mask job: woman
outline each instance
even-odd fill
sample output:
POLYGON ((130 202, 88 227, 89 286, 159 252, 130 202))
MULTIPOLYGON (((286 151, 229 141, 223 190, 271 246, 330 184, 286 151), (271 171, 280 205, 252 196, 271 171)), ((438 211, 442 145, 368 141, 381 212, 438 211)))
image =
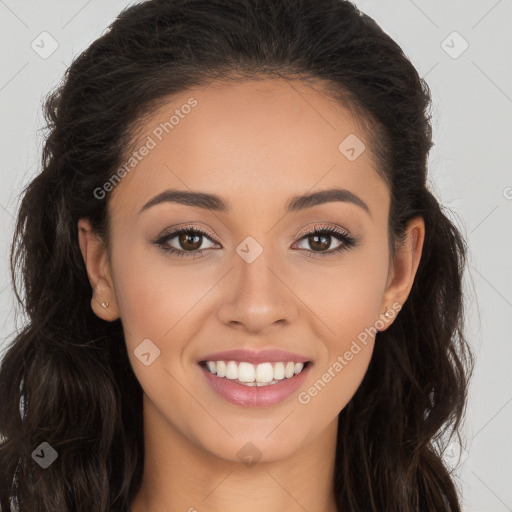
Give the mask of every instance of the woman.
POLYGON ((153 0, 130 7, 70 67, 63 83, 44 103, 49 132, 42 157, 43 171, 26 188, 18 217, 11 261, 13 278, 20 272, 26 295, 17 294, 30 319, 3 357, 0 373, 0 503, 3 510, 41 511, 278 511, 461 511, 460 500, 438 444, 444 433, 459 433, 473 360, 462 330, 462 279, 467 245, 426 186, 428 152, 431 146, 430 91, 396 43, 370 18, 343 0, 153 0))

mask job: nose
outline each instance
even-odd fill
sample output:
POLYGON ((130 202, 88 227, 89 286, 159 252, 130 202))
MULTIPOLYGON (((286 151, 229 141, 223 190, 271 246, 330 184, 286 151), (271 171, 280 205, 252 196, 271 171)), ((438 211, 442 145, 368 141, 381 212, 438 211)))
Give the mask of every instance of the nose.
POLYGON ((231 328, 239 329, 252 334, 260 334, 279 326, 286 326, 293 322, 297 315, 297 299, 286 283, 284 273, 279 271, 267 258, 268 252, 264 251, 254 262, 250 263, 240 259, 231 273, 230 284, 226 299, 220 305, 217 312, 220 321, 231 328))

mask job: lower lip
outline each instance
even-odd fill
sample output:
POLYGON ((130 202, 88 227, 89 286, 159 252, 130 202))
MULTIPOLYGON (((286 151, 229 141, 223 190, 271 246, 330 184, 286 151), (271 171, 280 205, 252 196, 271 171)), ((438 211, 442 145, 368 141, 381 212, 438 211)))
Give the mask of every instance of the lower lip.
POLYGON ((248 407, 259 408, 273 405, 282 402, 297 390, 303 383, 312 364, 311 361, 300 373, 290 378, 285 378, 278 383, 272 385, 262 386, 245 386, 232 380, 214 375, 207 369, 199 365, 207 381, 215 392, 229 402, 238 405, 248 407))

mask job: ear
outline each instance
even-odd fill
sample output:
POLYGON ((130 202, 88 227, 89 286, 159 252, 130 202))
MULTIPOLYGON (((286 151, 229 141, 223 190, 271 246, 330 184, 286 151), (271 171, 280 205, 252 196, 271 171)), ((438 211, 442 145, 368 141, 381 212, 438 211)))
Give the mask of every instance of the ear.
POLYGON ((119 317, 119 313, 115 295, 115 290, 110 270, 110 265, 107 250, 102 239, 93 231, 89 219, 83 218, 78 221, 78 230, 80 249, 86 266, 87 272, 93 291, 93 296, 91 300, 91 306, 95 314, 102 319, 108 321, 114 321, 119 317), (107 307, 104 306, 108 303, 107 307))
POLYGON ((395 260, 391 264, 388 275, 388 279, 382 303, 382 309, 391 308, 395 311, 388 311, 389 318, 384 314, 380 316, 385 322, 386 326, 378 331, 385 331, 396 317, 396 313, 406 301, 408 297, 414 281, 421 257, 425 235, 425 225, 422 217, 415 217, 409 221, 406 231, 404 241, 402 245, 397 246, 395 260))

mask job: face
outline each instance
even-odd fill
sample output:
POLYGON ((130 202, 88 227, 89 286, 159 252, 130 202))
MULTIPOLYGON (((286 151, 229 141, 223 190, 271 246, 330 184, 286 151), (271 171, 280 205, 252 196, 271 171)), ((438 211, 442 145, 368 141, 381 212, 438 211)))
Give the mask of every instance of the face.
MULTIPOLYGON (((392 279, 396 274, 388 253, 387 227, 390 198, 388 188, 375 170, 366 135, 349 112, 322 93, 297 82, 269 80, 193 88, 175 97, 145 122, 137 146, 149 148, 111 193, 108 207, 111 225, 111 256, 98 271, 96 297, 110 300, 110 309, 121 317, 131 364, 145 394, 146 416, 184 437, 201 450, 227 460, 239 461, 241 448, 251 442, 263 460, 277 460, 301 449, 331 427, 362 381, 373 352, 375 329, 385 330, 384 311, 388 305, 393 317, 410 289, 411 274, 403 275, 398 286, 392 279), (211 374, 199 363, 212 353, 242 348, 254 352, 275 348, 302 356, 309 362, 293 379, 280 379, 278 384, 248 387, 211 374), (154 198, 168 190, 216 195, 217 201, 156 201, 145 207, 154 198), (345 190, 310 202, 300 201, 287 209, 297 197, 330 189, 345 190), (230 383, 230 399, 213 389, 212 379, 230 383), (278 397, 277 388, 300 378, 299 386, 278 397), (173 233, 184 226, 188 232, 173 233)), ((278 356, 276 361, 293 361, 292 356, 278 356)), ((107 313, 98 307, 97 313, 107 320, 107 313)))

